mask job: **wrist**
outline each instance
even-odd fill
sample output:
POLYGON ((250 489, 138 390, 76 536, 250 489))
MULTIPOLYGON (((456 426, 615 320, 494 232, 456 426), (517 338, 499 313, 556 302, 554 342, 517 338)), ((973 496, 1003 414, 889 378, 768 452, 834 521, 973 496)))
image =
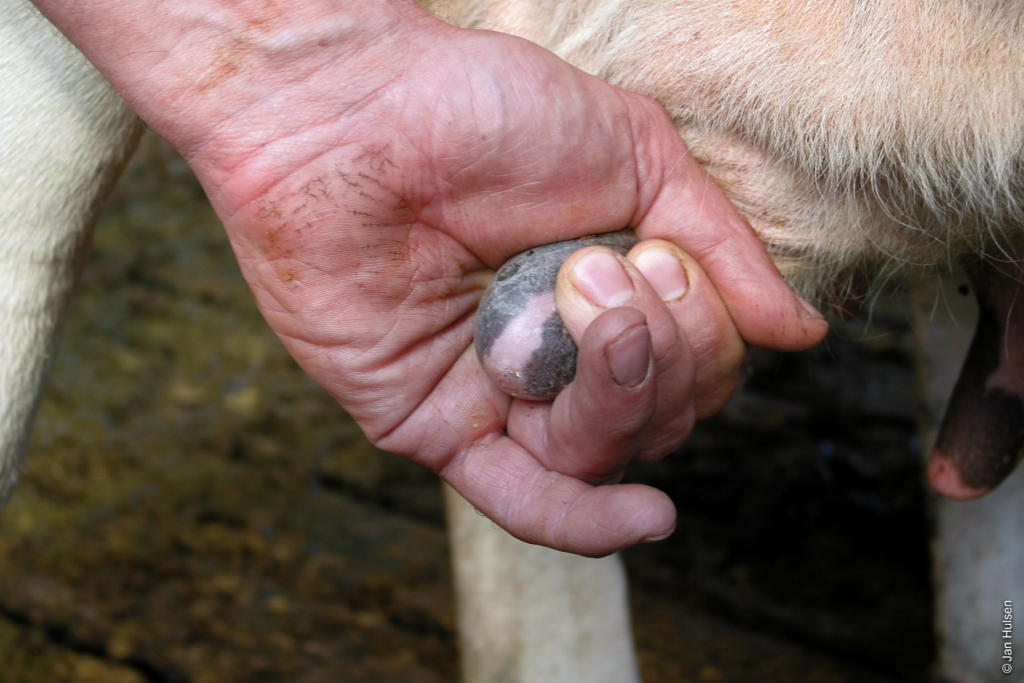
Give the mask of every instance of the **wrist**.
MULTIPOLYGON (((451 28, 408 0, 349 1, 279 0, 275 3, 253 2, 221 3, 214 0, 178 0, 153 4, 137 0, 91 0, 83 3, 54 0, 35 0, 40 9, 78 46, 148 124, 191 159, 237 116, 253 111, 269 99, 279 98, 295 119, 317 115, 316 87, 310 83, 308 101, 303 99, 303 83, 331 78, 331 116, 342 116, 346 108, 367 101, 402 61, 401 56, 432 33, 451 28)), ((261 145, 259 122, 249 122, 253 145, 261 145)), ((242 154, 246 145, 235 137, 231 146, 242 154)))

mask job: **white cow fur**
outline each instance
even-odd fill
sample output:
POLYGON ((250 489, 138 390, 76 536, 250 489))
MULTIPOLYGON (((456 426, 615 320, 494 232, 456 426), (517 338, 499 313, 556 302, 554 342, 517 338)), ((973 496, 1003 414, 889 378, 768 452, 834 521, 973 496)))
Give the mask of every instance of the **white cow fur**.
POLYGON ((1012 0, 776 0, 435 0, 437 13, 454 22, 516 34, 543 45, 579 67, 614 84, 654 97, 665 105, 687 143, 759 233, 786 277, 803 292, 816 295, 830 288, 842 288, 859 272, 900 263, 945 264, 952 254, 975 250, 1006 233, 1020 241, 1024 97, 1024 7, 1012 0))
POLYGON ((55 353, 58 329, 99 209, 143 130, 136 116, 91 66, 35 9, 24 0, 2 0, 0 7, 0 317, 4 327, 0 355, 0 507, 7 500, 17 479, 41 388, 55 353))
MULTIPOLYGON (((790 280, 809 292, 844 286, 851 274, 865 267, 911 261, 937 264, 1018 226, 1019 153, 1023 143, 1020 36, 1024 13, 1016 4, 994 0, 903 1, 891 3, 800 1, 774 3, 708 0, 698 3, 645 0, 482 0, 452 3, 441 10, 462 23, 506 30, 533 39, 608 80, 657 97, 665 102, 694 151, 747 215, 790 280), (928 60, 914 56, 922 38, 929 43, 928 60)), ((0 343, 0 505, 11 494, 42 382, 52 358, 57 329, 100 204, 142 131, 137 119, 94 71, 24 0, 0 0, 0 316, 6 331, 0 343)), ((624 578, 617 559, 587 560, 517 543, 449 494, 465 672, 473 683, 555 683, 561 681, 639 681, 629 637, 624 578)), ((943 671, 952 679, 964 683, 999 680, 996 629, 1003 599, 1024 605, 1023 515, 1024 472, 1019 472, 996 494, 971 504, 939 503, 936 550, 943 671)), ((923 317, 936 331, 950 328, 942 306, 923 317)), ((929 363, 953 348, 943 338, 930 342, 929 363)), ((932 415, 938 392, 929 392, 932 415)))

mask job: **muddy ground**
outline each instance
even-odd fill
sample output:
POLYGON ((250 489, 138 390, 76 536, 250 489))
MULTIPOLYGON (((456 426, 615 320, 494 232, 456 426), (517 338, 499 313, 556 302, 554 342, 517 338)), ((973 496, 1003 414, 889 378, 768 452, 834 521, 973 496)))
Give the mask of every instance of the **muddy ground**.
MULTIPOLYGON (((102 219, 39 416, 22 484, 0 520, 0 679, 5 683, 453 682, 458 678, 458 650, 439 487, 432 474, 370 446, 344 412, 298 370, 259 316, 214 216, 185 164, 159 140, 149 135, 102 219)), ((827 343, 807 354, 759 354, 753 380, 720 416, 701 424, 683 453, 629 475, 667 490, 680 508, 680 527, 670 540, 627 551, 640 660, 648 683, 721 682, 925 682, 934 656, 926 541, 928 526, 914 423, 911 345, 903 297, 888 294, 874 308, 872 324, 838 323, 827 343)))

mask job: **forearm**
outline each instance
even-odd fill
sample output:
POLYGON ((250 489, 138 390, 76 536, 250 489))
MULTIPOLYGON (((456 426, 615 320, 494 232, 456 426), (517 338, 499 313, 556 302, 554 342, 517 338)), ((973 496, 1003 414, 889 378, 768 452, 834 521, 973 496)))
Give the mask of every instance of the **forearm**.
POLYGON ((283 123, 299 132, 344 114, 346 106, 357 107, 381 89, 380 71, 397 62, 396 55, 408 49, 423 35, 447 28, 408 0, 342 1, 314 0, 261 0, 233 3, 214 0, 174 0, 155 3, 142 0, 35 0, 37 6, 96 66, 148 123, 192 160, 223 127, 222 123, 279 97, 279 105, 259 109, 288 113, 277 120, 252 120, 241 140, 236 137, 218 153, 230 155, 215 164, 225 171, 233 168, 269 138, 288 138, 280 128, 283 123), (324 85, 316 75, 331 65, 335 98, 328 111, 314 106, 324 85), (337 76, 338 61, 351 65, 341 83, 337 76), (308 84, 309 98, 303 97, 303 84, 308 84))

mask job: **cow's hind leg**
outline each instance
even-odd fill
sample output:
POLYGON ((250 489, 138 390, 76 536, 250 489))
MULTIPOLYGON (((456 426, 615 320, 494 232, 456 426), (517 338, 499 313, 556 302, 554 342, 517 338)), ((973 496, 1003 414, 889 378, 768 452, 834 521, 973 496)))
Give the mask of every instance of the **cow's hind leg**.
POLYGON ((457 597, 464 681, 474 683, 640 683, 629 622, 625 575, 618 556, 589 559, 519 542, 478 513, 455 492, 445 486, 457 597))
POLYGON ((136 116, 93 68, 26 0, 0 0, 0 323, 3 331, 0 337, 0 508, 10 495, 17 478, 41 387, 55 352, 59 325, 101 205, 143 130, 136 116))

